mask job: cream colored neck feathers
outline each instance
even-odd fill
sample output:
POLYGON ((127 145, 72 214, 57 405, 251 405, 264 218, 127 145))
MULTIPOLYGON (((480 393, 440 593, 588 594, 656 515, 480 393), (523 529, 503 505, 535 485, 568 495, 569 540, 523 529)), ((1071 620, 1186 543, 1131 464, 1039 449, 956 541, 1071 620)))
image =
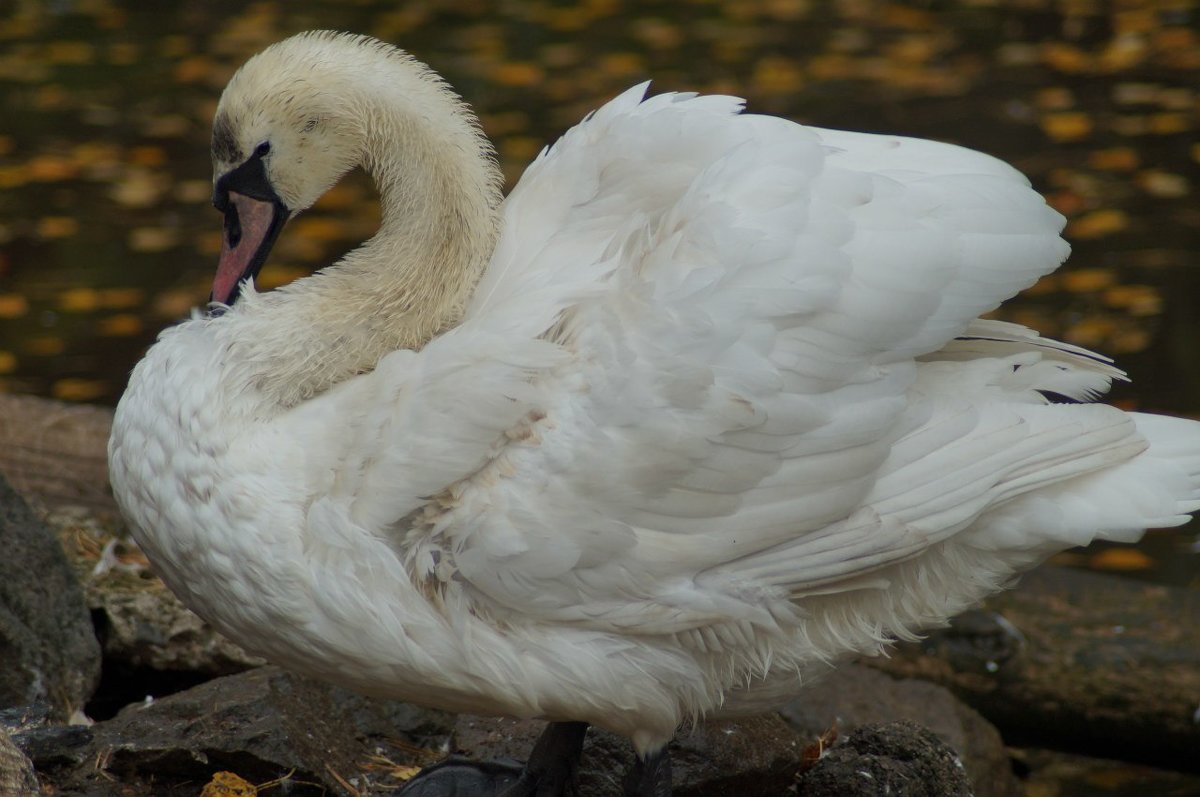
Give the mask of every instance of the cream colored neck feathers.
MULTIPOLYGON (((230 83, 218 109, 218 120, 228 124, 242 153, 251 152, 260 140, 272 142, 267 171, 273 186, 292 210, 307 208, 347 170, 361 164, 374 179, 382 197, 382 225, 377 235, 329 268, 270 293, 245 292, 241 300, 216 324, 228 324, 229 368, 241 370, 239 382, 261 393, 268 406, 289 407, 351 376, 372 370, 381 357, 398 348, 418 348, 457 322, 493 250, 497 233, 500 176, 489 146, 470 111, 436 75, 407 55, 372 40, 340 34, 309 34, 282 42, 248 62, 230 83)), ((236 156, 227 164, 217 160, 217 175, 236 165, 236 156)))

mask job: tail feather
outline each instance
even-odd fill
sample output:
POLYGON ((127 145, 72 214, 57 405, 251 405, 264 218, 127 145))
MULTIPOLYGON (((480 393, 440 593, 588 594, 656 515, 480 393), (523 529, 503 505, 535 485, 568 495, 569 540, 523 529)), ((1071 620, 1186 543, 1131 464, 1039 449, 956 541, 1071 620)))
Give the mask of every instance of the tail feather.
POLYGON ((1129 413, 1148 446, 1144 452, 1115 467, 1077 477, 1022 496, 982 515, 963 539, 975 547, 990 550, 1004 549, 1052 552, 1071 545, 1085 545, 1097 539, 1135 543, 1147 528, 1165 528, 1185 524, 1193 512, 1200 511, 1200 422, 1164 416, 1129 413))

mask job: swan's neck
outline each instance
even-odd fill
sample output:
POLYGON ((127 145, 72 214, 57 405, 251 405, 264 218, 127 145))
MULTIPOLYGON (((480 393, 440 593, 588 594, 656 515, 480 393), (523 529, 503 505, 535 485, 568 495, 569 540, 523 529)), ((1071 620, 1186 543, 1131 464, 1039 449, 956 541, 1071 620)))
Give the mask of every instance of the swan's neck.
POLYGON ((225 318, 237 328, 229 347, 230 369, 242 369, 236 381, 258 391, 266 404, 286 409, 352 376, 372 370, 381 357, 399 348, 417 348, 458 321, 496 242, 500 176, 487 144, 468 111, 440 86, 405 74, 388 74, 367 87, 349 107, 354 108, 363 168, 373 177, 381 194, 382 222, 379 233, 333 266, 271 293, 258 294, 250 290, 225 318))

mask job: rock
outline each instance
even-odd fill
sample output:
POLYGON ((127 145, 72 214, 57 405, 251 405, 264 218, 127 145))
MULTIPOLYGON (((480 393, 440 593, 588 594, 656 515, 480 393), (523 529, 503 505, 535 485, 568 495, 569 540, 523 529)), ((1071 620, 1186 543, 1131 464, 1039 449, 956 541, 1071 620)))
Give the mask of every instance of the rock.
MULTIPOLYGON (((782 794, 794 781, 807 742, 775 714, 739 720, 705 722, 693 730, 681 732, 670 745, 675 797, 702 797, 735 794, 782 794)), ((454 750, 472 760, 525 760, 546 724, 539 721, 460 716, 455 725, 454 750)), ((621 792, 622 778, 635 761, 632 748, 628 740, 592 727, 585 742, 580 770, 580 797, 604 797, 621 792)))
POLYGON ((969 613, 945 630, 932 633, 921 643, 898 645, 891 657, 869 662, 896 675, 930 680, 945 686, 995 724, 1010 744, 1051 748, 1199 772, 1200 727, 1197 697, 1200 693, 1200 593, 1056 567, 1043 567, 1026 575, 1018 588, 990 598, 983 611, 969 613))
POLYGON ((64 720, 84 705, 98 681, 100 670, 100 652, 82 590, 58 542, 0 475, 0 539, 4 540, 4 554, 0 559, 0 708, 48 701, 57 717, 64 720))
POLYGON ((956 754, 932 732, 914 723, 901 721, 887 724, 865 726, 855 731, 841 744, 834 747, 800 778, 797 794, 801 797, 961 797, 971 797, 972 793, 964 769, 956 754))
POLYGON ((0 795, 7 797, 37 797, 41 794, 33 764, 9 738, 4 731, 0 729, 0 795))
POLYGON ((32 762, 37 771, 47 771, 80 764, 87 755, 87 747, 94 735, 87 724, 59 724, 52 721, 50 707, 43 703, 26 706, 9 708, 0 712, 0 732, 6 733, 10 739, 32 762))
MULTIPOLYGON (((801 735, 775 714, 745 719, 706 722, 691 731, 684 731, 670 744, 675 797, 724 797, 728 795, 784 795, 796 782, 814 738, 801 735)), ((880 772, 879 783, 906 788, 895 795, 970 795, 969 782, 957 755, 933 734, 911 723, 894 723, 851 734, 847 752, 839 752, 846 744, 836 746, 822 760, 823 772, 813 776, 814 795, 883 795, 884 791, 836 791, 858 783, 845 775, 846 768, 854 766, 880 772)), ((542 722, 461 716, 455 726, 455 752, 474 760, 524 760, 544 727, 542 722)), ((585 742, 579 777, 579 797, 605 797, 621 793, 622 778, 633 763, 634 755, 628 740, 591 728, 585 742)), ((801 790, 798 797, 808 797, 809 792, 801 790)))
POLYGON ((106 719, 127 703, 188 688, 213 677, 235 673, 263 665, 263 660, 248 654, 184 606, 151 571, 148 561, 132 541, 126 538, 123 523, 83 507, 59 507, 46 513, 45 521, 59 539, 85 589, 86 600, 103 650, 105 682, 96 700, 88 708, 94 718, 106 719))
POLYGON ((942 687, 918 680, 899 680, 865 666, 852 664, 842 666, 782 709, 780 714, 806 738, 813 738, 835 724, 839 734, 848 734, 861 727, 898 720, 914 722, 931 730, 960 757, 976 797, 1021 797, 1021 786, 1012 772, 1010 758, 999 732, 981 716, 942 687))
POLYGON ((106 447, 112 421, 112 409, 74 404, 34 397, 0 394, 0 472, 26 500, 39 507, 53 507, 65 504, 85 506, 115 514, 116 508, 108 483, 106 447))
POLYGON ((266 667, 221 678, 153 702, 128 707, 112 719, 92 726, 93 737, 79 766, 48 773, 61 796, 89 794, 115 779, 132 794, 195 793, 219 771, 228 771, 255 785, 284 777, 288 794, 351 794, 351 788, 370 794, 371 784, 389 780, 387 768, 375 771, 372 757, 389 751, 384 739, 408 736, 410 746, 449 736, 450 722, 446 715, 388 701, 369 700, 326 685, 293 676, 275 667, 266 667))

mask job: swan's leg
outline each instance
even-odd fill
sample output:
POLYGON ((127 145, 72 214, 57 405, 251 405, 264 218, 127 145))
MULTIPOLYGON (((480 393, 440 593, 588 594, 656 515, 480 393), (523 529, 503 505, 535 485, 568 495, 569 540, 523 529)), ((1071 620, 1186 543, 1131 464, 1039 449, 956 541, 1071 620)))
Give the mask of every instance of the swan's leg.
POLYGON ((633 766, 624 779, 624 797, 670 797, 672 776, 669 750, 665 746, 658 751, 650 754, 643 758, 638 755, 633 766))
POLYGON ((582 722, 550 722, 536 743, 522 774, 516 782, 500 793, 499 797, 559 797, 578 794, 577 779, 584 738, 589 724, 582 722))

